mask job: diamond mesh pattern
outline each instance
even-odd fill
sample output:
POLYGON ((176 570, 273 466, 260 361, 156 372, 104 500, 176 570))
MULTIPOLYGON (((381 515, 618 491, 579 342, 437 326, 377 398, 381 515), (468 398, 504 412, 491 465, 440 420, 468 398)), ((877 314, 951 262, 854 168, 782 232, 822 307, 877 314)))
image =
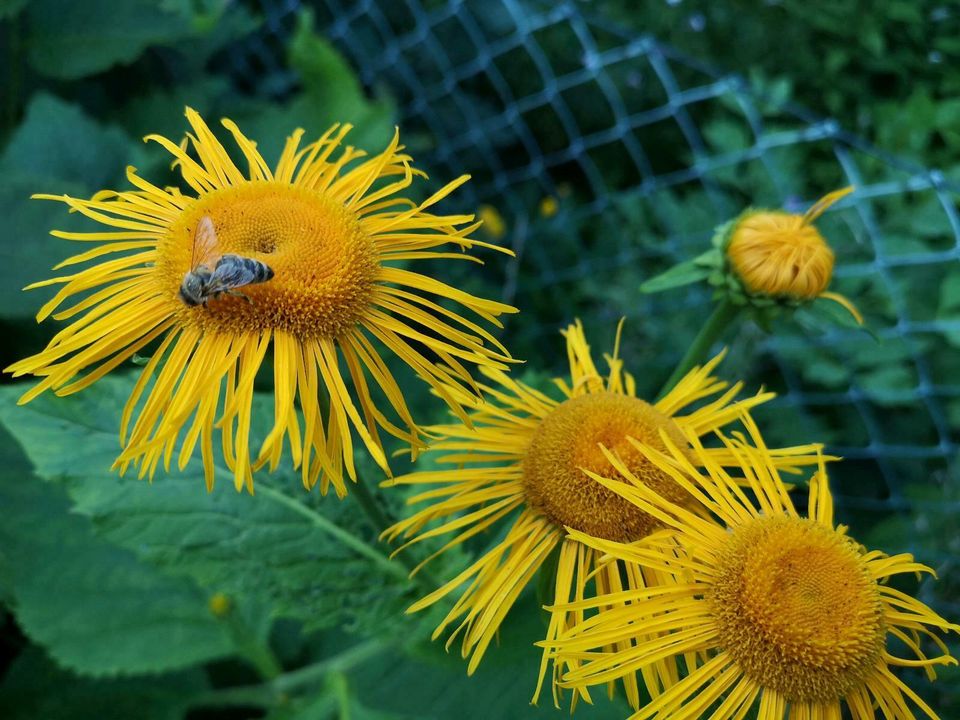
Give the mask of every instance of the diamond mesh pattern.
MULTIPOLYGON (((596 348, 608 347, 617 317, 628 315, 624 354, 645 371, 638 384, 651 390, 666 377, 707 311, 709 296, 700 288, 651 297, 640 296, 637 284, 678 260, 704 251, 715 226, 751 204, 799 210, 829 190, 853 183, 858 189, 818 223, 838 252, 835 288, 855 298, 882 342, 843 328, 814 333, 798 328, 768 336, 748 327, 734 346, 747 348, 728 361, 726 373, 744 372, 754 384, 763 381, 781 394, 771 413, 797 417, 778 442, 828 438, 830 450, 847 458, 834 486, 847 511, 880 518, 895 510, 957 512, 958 494, 916 500, 907 487, 916 482, 936 488, 956 455, 960 422, 960 383, 952 375, 960 334, 960 297, 954 319, 937 311, 952 268, 960 257, 960 218, 950 195, 960 189, 935 170, 914 165, 876 149, 831 121, 752 91, 744 80, 720 73, 651 37, 630 35, 571 0, 318 0, 313 6, 319 25, 353 63, 367 88, 384 88, 398 100, 407 145, 436 178, 474 176, 457 200, 467 209, 489 202, 506 218, 516 262, 493 262, 484 279, 524 311, 509 328, 512 352, 551 370, 563 367, 556 330, 575 316, 586 320, 596 348), (545 218, 540 203, 546 197, 557 199, 558 213, 545 218)), ((257 78, 257 90, 283 94, 296 81, 282 65, 283 47, 301 3, 294 0, 260 0, 265 26, 228 55, 238 78, 257 78)))

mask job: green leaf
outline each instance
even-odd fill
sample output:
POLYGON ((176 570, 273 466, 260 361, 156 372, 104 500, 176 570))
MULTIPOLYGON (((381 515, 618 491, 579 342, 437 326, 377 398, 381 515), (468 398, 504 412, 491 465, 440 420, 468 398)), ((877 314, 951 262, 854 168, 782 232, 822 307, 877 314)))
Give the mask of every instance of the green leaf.
MULTIPOLYGON (((28 318, 35 315, 44 302, 54 294, 56 288, 46 288, 25 292, 21 290, 26 284, 51 277, 53 266, 78 251, 76 244, 50 236, 52 203, 29 199, 30 195, 40 189, 53 189, 70 194, 84 195, 83 185, 61 182, 53 184, 30 175, 9 173, 0 184, 0 217, 4 218, 3 230, 0 234, 0 319, 28 318)), ((68 215, 64 212, 62 221, 56 224, 59 229, 70 231, 81 230, 88 226, 88 221, 76 214, 68 215)))
POLYGON ((716 253, 712 250, 696 258, 678 264, 661 274, 641 284, 640 291, 651 294, 688 285, 707 278, 713 271, 713 267, 703 262, 716 253))
POLYGON ((299 72, 306 92, 312 95, 314 100, 319 102, 326 101, 335 103, 342 111, 351 110, 362 112, 367 102, 363 89, 353 69, 342 55, 325 39, 313 30, 314 21, 313 12, 305 10, 298 15, 296 28, 289 47, 288 56, 291 66, 299 72))
POLYGON ((882 366, 863 374, 859 378, 859 383, 862 388, 871 398, 875 402, 882 405, 891 404, 913 404, 916 400, 909 392, 906 398, 892 402, 885 396, 892 392, 913 390, 917 385, 916 373, 909 367, 901 365, 891 365, 889 366, 882 366))
MULTIPOLYGON (((184 114, 186 106, 190 106, 198 112, 217 130, 217 108, 229 94, 230 84, 226 78, 209 75, 192 82, 183 82, 171 87, 150 88, 147 92, 133 97, 118 109, 118 114, 125 128, 134 136, 139 138, 149 134, 159 134, 169 138, 181 138, 188 129, 184 114)), ((155 164, 157 173, 168 172, 171 156, 157 146, 148 146, 143 159, 151 163, 149 168, 138 167, 142 175, 152 178, 155 164)))
MULTIPOLYGON (((488 720, 492 718, 523 718, 527 720, 569 717, 569 691, 562 711, 554 709, 549 684, 545 688, 536 707, 529 704, 536 684, 541 652, 533 643, 543 639, 544 631, 532 593, 528 591, 519 601, 504 623, 498 636, 500 642, 490 648, 474 675, 467 677, 465 663, 460 657, 458 641, 447 654, 440 641, 402 656, 392 653, 384 653, 348 676, 352 690, 367 709, 393 713, 400 717, 421 720, 488 720)), ((592 689, 593 705, 578 703, 575 718, 584 720, 626 717, 630 714, 620 686, 613 700, 607 698, 606 687, 592 689)))
MULTIPOLYGON (((187 19, 193 32, 167 48, 177 54, 178 82, 183 82, 183 75, 200 80, 212 77, 205 69, 213 55, 230 43, 240 41, 246 36, 257 31, 262 21, 255 17, 252 11, 243 4, 227 0, 162 0, 164 9, 174 10, 187 19)), ((194 97, 190 104, 202 98, 194 97)))
POLYGON ((52 228, 68 231, 90 230, 93 225, 91 221, 49 201, 29 199, 35 193, 66 194, 83 197, 118 180, 130 158, 130 141, 120 130, 101 126, 75 106, 44 93, 37 93, 32 100, 24 119, 0 157, 0 171, 5 179, 0 185, 0 217, 4 218, 3 231, 0 235, 0 318, 22 318, 34 315, 46 299, 53 295, 55 287, 24 293, 20 289, 28 283, 51 277, 53 266, 67 257, 83 250, 79 244, 51 237, 49 233, 52 228))
MULTIPOLYGON (((801 346, 796 351, 789 354, 789 358, 802 374, 806 381, 831 389, 842 388, 848 385, 852 376, 852 370, 848 364, 838 361, 826 353, 811 353, 808 348, 801 346)), ((800 310, 797 314, 799 318, 804 311, 800 310)))
POLYGON ((58 668, 36 647, 28 647, 13 663, 0 686, 0 708, 8 709, 3 716, 7 720, 34 720, 41 718, 52 720, 161 720, 182 720, 190 697, 206 690, 206 679, 199 669, 161 677, 114 680, 94 680, 75 676, 58 668))
POLYGON ((706 124, 703 129, 704 138, 718 151, 723 153, 737 151, 749 147, 751 139, 749 129, 745 124, 725 119, 719 119, 706 124))
MULTIPOLYGON (((17 443, 1 424, 0 427, 0 473, 6 473, 15 477, 21 476, 26 477, 31 475, 32 469, 30 463, 17 443)), ((13 597, 13 578, 12 559, 10 549, 0 545, 0 605, 11 606, 13 597)))
POLYGON ((1 469, 0 474, 0 505, 6 518, 0 529, 0 544, 6 551, 13 597, 13 607, 19 625, 32 640, 45 647, 60 665, 83 674, 115 676, 162 672, 233 654, 233 648, 228 629, 209 612, 206 595, 187 579, 170 577, 138 561, 133 554, 96 537, 89 519, 71 514, 67 496, 61 489, 23 473, 1 469))
POLYGON ((26 11, 24 44, 29 61, 39 73, 56 79, 73 80, 104 71, 117 64, 127 64, 138 58, 149 46, 168 43, 190 34, 191 28, 187 18, 152 0, 89 0, 65 3, 60 0, 32 0, 26 11))
MULTIPOLYGON (((40 91, 31 100, 24 119, 0 157, 0 168, 4 173, 15 172, 52 180, 80 184, 92 190, 99 190, 122 178, 125 167, 130 159, 131 139, 119 129, 104 127, 88 116, 77 106, 40 91)), ((60 192, 59 188, 39 186, 33 192, 60 192)))
MULTIPOLYGON (((379 627, 384 617, 391 616, 391 633, 409 632, 422 620, 402 615, 412 601, 414 588, 399 565, 386 561, 387 547, 376 547, 376 536, 352 502, 305 492, 298 476, 287 467, 272 477, 258 475, 256 496, 235 492, 224 469, 217 469, 221 482, 207 494, 197 458, 184 474, 161 476, 150 485, 131 476, 120 478, 108 469, 119 450, 116 425, 132 384, 131 377, 107 377, 83 392, 66 398, 45 395, 20 408, 12 402, 25 389, 24 385, 0 387, 0 420, 19 441, 43 478, 63 479, 79 510, 92 518, 96 531, 103 537, 135 552, 142 560, 165 571, 189 576, 210 594, 225 593, 247 619, 257 619, 259 633, 275 618, 296 619, 309 630, 344 624, 379 627), (368 556, 340 543, 336 531, 347 531, 369 551, 368 556), (370 562, 370 554, 381 559, 378 564, 370 562)), ((273 418, 272 407, 262 403, 254 416, 273 418)))

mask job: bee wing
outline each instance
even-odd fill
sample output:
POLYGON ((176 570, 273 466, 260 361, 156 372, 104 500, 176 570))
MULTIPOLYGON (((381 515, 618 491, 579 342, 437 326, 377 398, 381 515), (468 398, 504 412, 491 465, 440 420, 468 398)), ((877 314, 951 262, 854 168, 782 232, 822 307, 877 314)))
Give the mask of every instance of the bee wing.
POLYGON ((216 231, 210 216, 205 215, 200 220, 195 231, 191 262, 191 270, 202 265, 213 269, 220 255, 218 251, 218 243, 216 231))
POLYGON ((214 284, 213 287, 218 291, 224 289, 236 288, 251 284, 252 279, 251 273, 243 261, 245 259, 231 255, 227 255, 223 257, 223 262, 218 264, 213 279, 214 284))

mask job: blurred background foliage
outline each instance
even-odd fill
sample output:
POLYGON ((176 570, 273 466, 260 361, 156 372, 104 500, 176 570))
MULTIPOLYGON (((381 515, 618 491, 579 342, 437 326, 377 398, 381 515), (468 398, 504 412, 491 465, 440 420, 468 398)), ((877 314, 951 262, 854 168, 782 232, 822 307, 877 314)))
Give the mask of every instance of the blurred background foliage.
MULTIPOLYGON (((637 286, 674 262, 702 252, 715 225, 750 204, 800 208, 829 190, 854 182, 858 195, 820 221, 838 254, 837 289, 857 301, 877 336, 827 327, 813 313, 783 323, 772 337, 749 325, 727 338, 733 349, 722 373, 782 394, 762 418, 772 443, 821 441, 848 458, 833 474, 842 519, 865 544, 914 553, 939 570, 941 581, 920 586, 920 596, 954 618, 960 615, 957 443, 960 436, 960 283, 956 194, 960 178, 960 10, 946 2, 626 0, 416 0, 337 2, 197 0, 0 0, 0 217, 0 363, 40 350, 56 326, 33 322, 45 291, 19 292, 77 249, 47 232, 89 228, 83 219, 28 197, 34 191, 88 196, 100 189, 122 187, 127 164, 157 183, 176 183, 165 153, 139 141, 147 132, 181 137, 185 104, 209 118, 232 117, 271 160, 295 126, 315 136, 336 120, 356 123, 351 142, 376 151, 399 122, 406 145, 437 183, 470 171, 475 180, 447 206, 500 218, 483 232, 515 248, 517 261, 492 258, 482 272, 439 269, 452 282, 521 307, 502 338, 525 365, 523 379, 542 386, 565 365, 558 329, 579 315, 595 348, 609 348, 617 318, 628 317, 622 353, 644 392, 654 393, 699 326, 710 298, 701 289, 643 298, 637 286)), ((434 616, 408 617, 402 611, 424 588, 407 582, 376 546, 376 531, 352 503, 306 494, 289 467, 258 480, 257 497, 238 495, 224 482, 207 495, 195 467, 149 484, 111 475, 119 413, 136 369, 132 366, 76 397, 14 404, 24 385, 0 386, 0 673, 0 716, 14 718, 517 718, 558 716, 548 701, 529 707, 542 627, 532 596, 520 604, 475 678, 467 678, 458 654, 428 640, 434 616)), ((945 718, 960 715, 960 675, 950 670, 925 694, 945 718)), ((443 416, 412 380, 405 389, 424 420, 443 416)), ((599 700, 577 717, 623 717, 625 708, 599 700)), ((448 577, 482 540, 432 569, 448 577)), ((403 512, 397 492, 382 497, 394 514, 403 512)), ((380 479, 368 461, 363 477, 380 479)))

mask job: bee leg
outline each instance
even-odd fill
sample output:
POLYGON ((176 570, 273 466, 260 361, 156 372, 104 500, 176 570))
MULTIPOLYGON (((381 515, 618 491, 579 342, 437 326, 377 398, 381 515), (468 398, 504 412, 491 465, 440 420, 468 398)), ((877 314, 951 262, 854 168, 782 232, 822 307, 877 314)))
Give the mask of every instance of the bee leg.
POLYGON ((248 296, 242 292, 238 290, 228 290, 224 293, 233 296, 243 298, 247 302, 252 304, 252 299, 248 296))

